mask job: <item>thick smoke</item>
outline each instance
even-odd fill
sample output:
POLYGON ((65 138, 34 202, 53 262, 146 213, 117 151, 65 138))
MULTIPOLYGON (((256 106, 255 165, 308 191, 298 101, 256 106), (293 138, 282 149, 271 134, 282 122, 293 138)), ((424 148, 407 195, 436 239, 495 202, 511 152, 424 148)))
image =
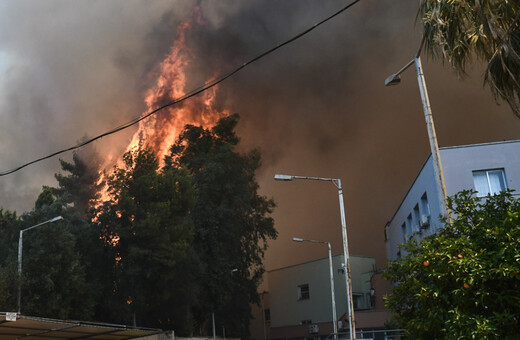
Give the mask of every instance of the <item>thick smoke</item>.
MULTIPOLYGON (((137 116, 144 107, 142 101, 143 93, 149 82, 147 75, 167 51, 172 38, 163 42, 165 46, 160 48, 148 36, 151 29, 160 23, 165 12, 171 9, 171 1, 154 1, 144 6, 138 1, 81 1, 75 2, 53 1, 3 1, 0 5, 0 45, 2 70, 0 100, 0 115, 1 119, 0 148, 2 172, 26 162, 74 144, 86 135, 93 136, 137 116)), ((42 186, 54 184, 53 174, 59 169, 58 159, 51 159, 28 168, 18 173, 0 179, 0 206, 22 212, 31 208, 42 186)), ((114 147, 124 148, 122 143, 129 135, 124 133, 94 145, 105 155, 118 154, 114 147)))
MULTIPOLYGON (((341 178, 343 183, 351 254, 377 257, 379 267, 384 265, 383 228, 394 212, 429 153, 429 147, 414 69, 404 72, 401 85, 390 88, 383 87, 384 79, 407 63, 416 52, 420 38, 420 28, 415 25, 417 1, 364 0, 310 34, 255 63, 220 85, 218 92, 218 108, 241 114, 239 132, 244 150, 261 149, 264 164, 258 175, 263 194, 274 197, 279 205, 275 214, 279 239, 272 243, 268 258, 269 269, 327 255, 320 247, 291 243, 292 236, 331 241, 335 253, 342 252, 337 190, 331 183, 311 182, 280 183, 272 180, 274 173, 341 178)), ((7 0, 0 3, 0 150, 2 170, 71 145, 86 134, 92 136, 133 118, 145 109, 142 96, 154 83, 159 64, 169 52, 179 23, 190 15, 192 6, 200 3, 206 24, 190 31, 186 38, 195 58, 189 69, 188 89, 219 73, 228 71, 307 28, 346 4, 338 1, 157 1, 51 1, 7 0)), ((439 141, 442 146, 520 138, 520 121, 504 106, 497 106, 481 84, 481 71, 477 65, 468 79, 459 82, 449 68, 423 58, 425 72, 439 141)), ((59 170, 58 159, 52 159, 0 179, 0 206, 21 212, 30 209, 42 185, 54 185, 53 174, 59 170)), ((96 142, 95 147, 101 154, 116 157, 124 150, 133 130, 96 142)))

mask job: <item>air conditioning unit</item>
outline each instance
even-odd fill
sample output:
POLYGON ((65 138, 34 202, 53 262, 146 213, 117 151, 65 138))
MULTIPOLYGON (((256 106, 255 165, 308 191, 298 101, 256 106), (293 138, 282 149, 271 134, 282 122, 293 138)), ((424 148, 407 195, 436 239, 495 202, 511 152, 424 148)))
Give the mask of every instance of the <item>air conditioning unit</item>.
POLYGON ((309 325, 309 333, 312 334, 318 334, 319 332, 319 326, 316 324, 313 324, 309 325))
POLYGON ((429 227, 430 223, 430 215, 423 214, 425 215, 421 215, 420 222, 420 227, 424 229, 429 227))

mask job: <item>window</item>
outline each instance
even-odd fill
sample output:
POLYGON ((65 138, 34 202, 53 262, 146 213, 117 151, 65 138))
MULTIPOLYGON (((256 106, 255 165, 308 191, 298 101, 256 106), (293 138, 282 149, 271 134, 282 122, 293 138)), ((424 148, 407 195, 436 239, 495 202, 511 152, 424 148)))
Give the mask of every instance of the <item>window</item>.
POLYGON ((298 300, 306 300, 310 298, 309 286, 308 284, 298 285, 298 300))
POLYGON ((478 193, 478 197, 482 197, 497 194, 507 188, 506 184, 505 175, 504 169, 495 169, 493 170, 473 171, 473 177, 474 181, 475 189, 478 193))
POLYGON ((417 203, 413 209, 413 215, 415 226, 416 231, 420 225, 420 215, 419 206, 417 203))
POLYGON ((430 209, 427 196, 427 195, 426 191, 421 197, 421 211, 423 215, 430 215, 430 209))
POLYGON ((354 310, 359 310, 368 309, 369 307, 367 306, 364 294, 360 293, 352 293, 353 303, 354 310))
POLYGON ((411 236, 411 234, 415 231, 413 221, 412 216, 410 213, 407 218, 407 222, 408 230, 410 234, 409 236, 411 236))
POLYGON ((270 322, 271 318, 270 311, 270 309, 265 309, 264 312, 265 320, 266 322, 270 322))
POLYGON ((421 197, 420 202, 420 216, 419 225, 421 229, 426 229, 430 227, 430 209, 427 196, 427 195, 426 191, 421 197))

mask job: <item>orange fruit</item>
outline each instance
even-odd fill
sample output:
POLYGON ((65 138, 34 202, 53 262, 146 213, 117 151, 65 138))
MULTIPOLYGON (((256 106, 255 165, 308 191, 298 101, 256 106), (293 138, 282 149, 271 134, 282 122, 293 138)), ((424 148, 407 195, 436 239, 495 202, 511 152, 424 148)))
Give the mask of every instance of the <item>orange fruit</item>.
POLYGON ((424 266, 429 266, 430 264, 429 260, 425 260, 423 263, 424 266))

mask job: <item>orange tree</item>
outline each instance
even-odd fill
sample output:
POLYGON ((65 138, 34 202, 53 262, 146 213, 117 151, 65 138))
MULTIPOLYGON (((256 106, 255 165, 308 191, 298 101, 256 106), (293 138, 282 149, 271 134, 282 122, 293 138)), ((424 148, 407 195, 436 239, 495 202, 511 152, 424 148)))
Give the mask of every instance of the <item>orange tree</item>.
POLYGON ((419 242, 413 239, 402 246, 404 257, 389 264, 385 276, 396 284, 386 299, 386 305, 393 313, 395 318, 411 338, 475 339, 486 338, 514 339, 520 334, 520 201, 509 192, 483 199, 476 198, 473 191, 463 191, 450 198, 448 204, 453 214, 453 219, 438 233, 427 237, 419 242))

